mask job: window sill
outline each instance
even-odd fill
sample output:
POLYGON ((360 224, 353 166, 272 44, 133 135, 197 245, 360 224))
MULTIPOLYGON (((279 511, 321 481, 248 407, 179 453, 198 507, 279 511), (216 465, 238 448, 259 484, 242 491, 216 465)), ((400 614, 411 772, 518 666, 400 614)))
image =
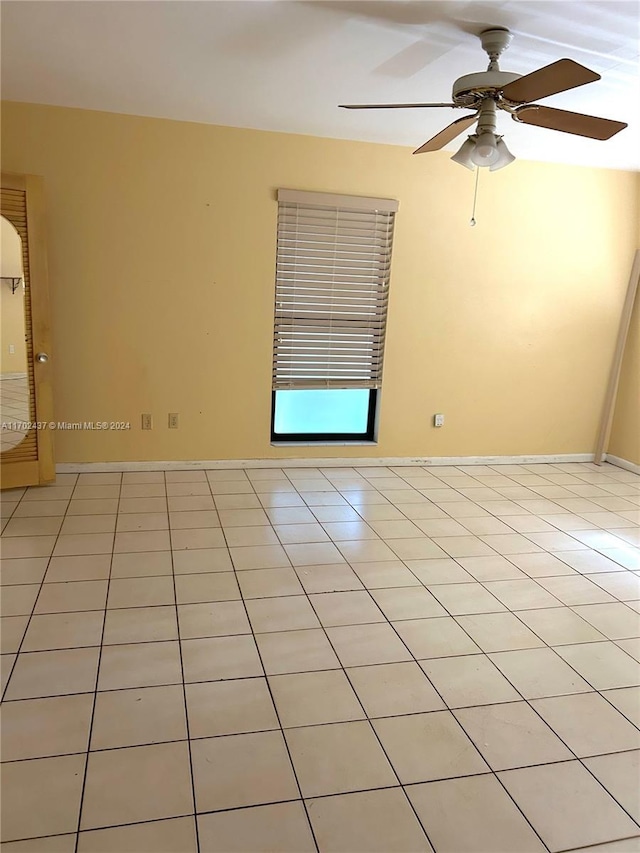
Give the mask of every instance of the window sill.
POLYGON ((335 446, 376 446, 378 441, 271 441, 270 444, 275 447, 312 447, 335 446))

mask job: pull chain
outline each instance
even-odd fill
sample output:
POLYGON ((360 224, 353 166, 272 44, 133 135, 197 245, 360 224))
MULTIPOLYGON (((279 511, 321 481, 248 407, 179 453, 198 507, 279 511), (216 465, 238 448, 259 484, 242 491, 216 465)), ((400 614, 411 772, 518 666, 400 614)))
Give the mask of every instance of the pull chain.
POLYGON ((478 187, 480 169, 477 165, 476 170, 476 174, 474 196, 473 201, 472 216, 470 220, 470 226, 473 227, 476 225, 476 221, 475 216, 478 187))

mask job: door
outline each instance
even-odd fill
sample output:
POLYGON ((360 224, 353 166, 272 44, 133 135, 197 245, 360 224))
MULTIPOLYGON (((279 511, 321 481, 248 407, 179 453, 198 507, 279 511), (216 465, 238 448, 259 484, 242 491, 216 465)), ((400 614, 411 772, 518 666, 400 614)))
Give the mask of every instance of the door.
POLYGON ((55 478, 53 451, 53 430, 48 427, 53 417, 53 407, 51 375, 49 310, 42 177, 1 173, 0 209, 2 230, 2 265, 0 285, 0 321, 2 325, 0 364, 0 485, 3 489, 49 482, 55 478))

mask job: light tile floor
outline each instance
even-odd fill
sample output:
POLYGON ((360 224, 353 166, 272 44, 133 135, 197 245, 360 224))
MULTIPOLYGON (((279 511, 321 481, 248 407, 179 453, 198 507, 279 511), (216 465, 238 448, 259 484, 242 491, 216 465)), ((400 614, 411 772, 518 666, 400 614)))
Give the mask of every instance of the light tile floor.
POLYGON ((2 840, 5 853, 195 853, 340 851, 514 853, 518 851, 640 851, 640 477, 610 465, 540 464, 503 466, 217 470, 59 475, 55 485, 3 493, 2 674, 6 687, 2 709, 2 840))

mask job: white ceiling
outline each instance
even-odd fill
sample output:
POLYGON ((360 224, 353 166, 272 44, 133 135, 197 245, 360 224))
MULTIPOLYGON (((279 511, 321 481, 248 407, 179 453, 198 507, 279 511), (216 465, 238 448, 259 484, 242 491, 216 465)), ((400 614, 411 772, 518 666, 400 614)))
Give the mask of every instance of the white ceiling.
POLYGON ((500 64, 503 69, 524 74, 565 56, 601 73, 603 80, 545 100, 545 104, 629 122, 628 128, 606 143, 514 123, 503 113, 499 129, 518 158, 640 170, 640 117, 639 8, 636 0, 475 0, 415 0, 411 2, 370 0, 200 0, 106 2, 102 0, 14 2, 2 2, 2 94, 5 99, 217 124, 418 147, 462 112, 447 109, 367 112, 339 110, 338 103, 448 101, 455 77, 486 68, 487 59, 475 35, 489 26, 509 27, 516 37, 500 64))

